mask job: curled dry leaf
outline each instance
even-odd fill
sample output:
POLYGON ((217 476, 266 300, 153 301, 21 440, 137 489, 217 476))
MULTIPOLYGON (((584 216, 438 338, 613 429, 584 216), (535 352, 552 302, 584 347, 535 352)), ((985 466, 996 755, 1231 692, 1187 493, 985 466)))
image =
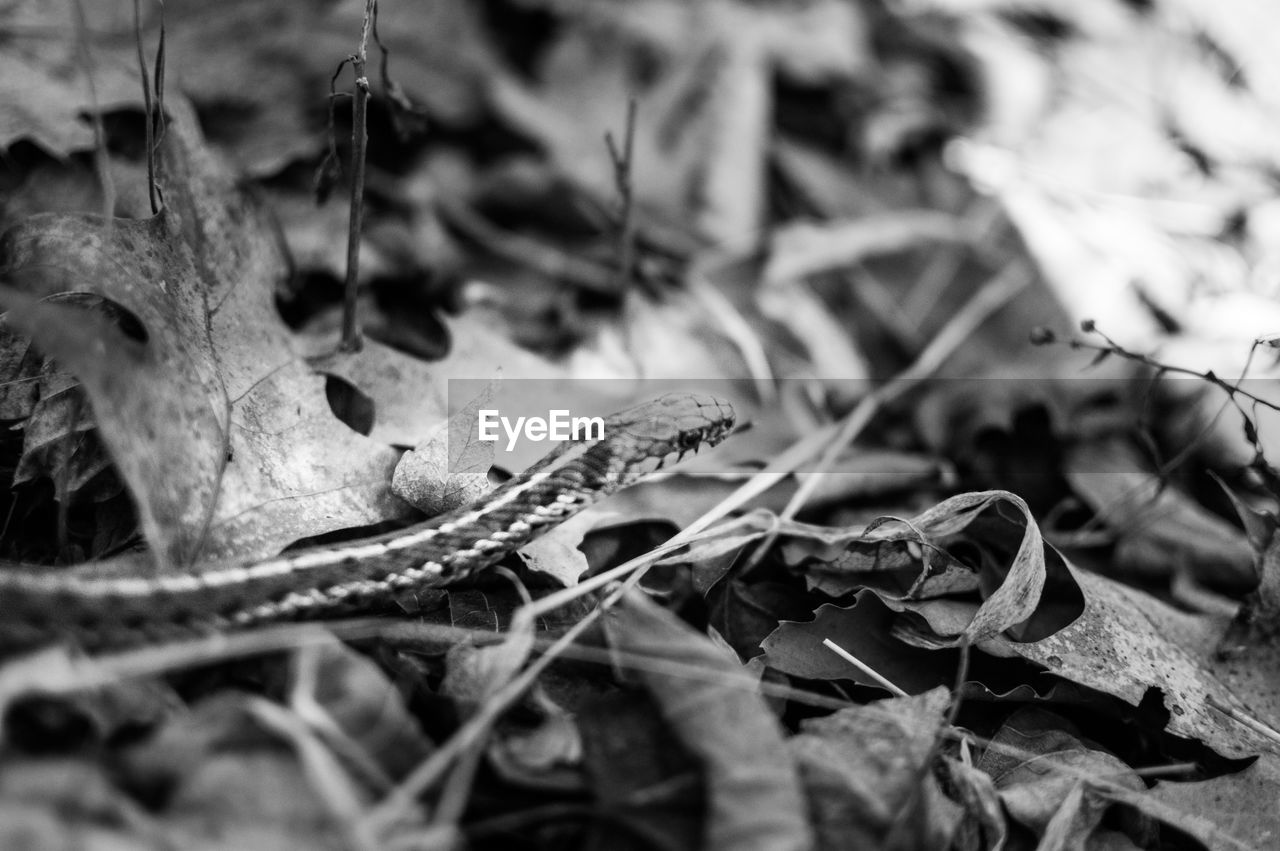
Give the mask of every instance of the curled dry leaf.
MULTIPOLYGON (((1040 556, 1041 566, 1050 554, 1055 574, 1065 572, 1066 581, 1056 579, 1023 641, 997 634, 975 645, 998 656, 1018 656, 1041 665, 1056 676, 1119 698, 1136 707, 1153 691, 1170 713, 1167 729, 1171 733, 1200 741, 1227 757, 1243 757, 1277 749, 1274 739, 1231 717, 1232 711, 1275 728, 1277 713, 1273 687, 1255 688, 1273 668, 1266 653, 1251 661, 1257 675, 1238 671, 1214 658, 1214 648, 1227 626, 1221 618, 1185 614, 1146 593, 1078 568, 1047 547, 1040 556), (1083 606, 1063 605, 1060 596, 1074 590, 1083 606)), ((952 599, 900 600, 881 595, 880 600, 892 610, 917 614, 929 628, 925 631, 907 622, 895 624, 895 636, 922 647, 949 646, 952 637, 970 628, 974 604, 952 599)))
POLYGON ((913 572, 924 559, 914 580, 895 577, 895 584, 908 590, 883 593, 890 599, 909 599, 983 588, 985 598, 963 628, 949 633, 939 646, 957 646, 963 639, 980 642, 1027 623, 1036 611, 1046 579, 1045 543, 1024 501, 1007 491, 987 491, 957 495, 910 519, 882 517, 857 533, 792 523, 782 525, 780 531, 799 540, 783 546, 793 559, 822 552, 814 547, 821 544, 827 553, 810 584, 829 594, 848 594, 860 587, 877 587, 877 574, 913 572), (975 580, 974 571, 951 556, 943 544, 946 538, 961 533, 989 509, 1008 505, 1015 509, 1017 520, 1009 521, 1020 528, 1020 539, 1007 567, 986 559, 975 580))
MULTIPOLYGON (((1228 625, 1221 617, 1187 615, 1147 594, 1076 567, 1044 543, 1021 504, 997 492, 960 495, 902 524, 917 537, 901 540, 918 548, 915 558, 932 549, 946 557, 946 538, 967 529, 964 541, 995 556, 1007 552, 1008 570, 1000 580, 1001 566, 984 564, 980 586, 985 597, 981 602, 952 595, 963 588, 945 580, 930 590, 924 569, 905 593, 884 589, 875 568, 899 563, 880 556, 864 558, 869 573, 846 572, 838 589, 846 595, 863 586, 853 606, 823 605, 809 623, 783 623, 764 643, 769 664, 799 677, 864 679, 821 648, 822 639, 830 638, 906 690, 938 684, 948 663, 930 664, 933 651, 954 646, 967 634, 977 648, 1001 657, 1019 656, 1040 665, 1057 677, 1119 698, 1136 707, 1153 691, 1169 711, 1168 732, 1200 741, 1227 757, 1245 757, 1277 748, 1273 739, 1230 713, 1276 729, 1280 713, 1271 680, 1275 655, 1259 637, 1225 664, 1214 655, 1228 625), (1019 514, 979 517, 992 506, 1011 503, 1019 508, 1019 514), (919 616, 913 620, 894 619, 887 610, 919 616)), ((782 531, 802 540, 782 545, 806 553, 802 569, 848 557, 835 543, 852 549, 890 537, 891 525, 881 524, 860 536, 791 524, 782 531)), ((948 558, 934 558, 943 578, 955 565, 948 558)), ((833 570, 819 565, 829 588, 833 570)), ((733 531, 741 536, 741 520, 733 531)))
MULTIPOLYGON (((1043 539, 1026 503, 1017 495, 1004 491, 989 491, 959 495, 946 500, 905 523, 910 527, 934 540, 959 533, 990 507, 1009 505, 1022 517, 1012 522, 1025 524, 1016 552, 1002 577, 984 577, 984 587, 989 588, 991 579, 996 578, 999 584, 987 594, 970 622, 949 642, 953 647, 965 640, 977 643, 1028 621, 1035 611, 1046 582, 1045 547, 1043 539)), ((872 535, 885 535, 885 531, 873 528, 872 535)))

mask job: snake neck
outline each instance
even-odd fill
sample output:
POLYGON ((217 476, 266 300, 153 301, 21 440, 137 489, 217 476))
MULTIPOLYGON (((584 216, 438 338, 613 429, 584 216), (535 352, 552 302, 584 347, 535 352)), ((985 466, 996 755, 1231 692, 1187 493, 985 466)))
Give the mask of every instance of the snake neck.
POLYGON ((387 607, 407 593, 455 582, 491 565, 564 520, 601 495, 617 488, 606 477, 593 483, 587 447, 569 446, 544 460, 523 477, 510 481, 472 504, 416 526, 345 544, 297 551, 265 560, 218 563, 190 572, 145 576, 99 577, 53 572, 0 572, 0 647, 11 650, 67 638, 89 649, 110 649, 212 631, 387 607))
POLYGON ((0 572, 0 653, 68 638, 91 650, 155 642, 206 632, 394 606, 406 593, 448 584, 486 568, 589 505, 691 449, 718 442, 732 424, 732 409, 715 399, 688 397, 675 400, 674 409, 689 427, 662 428, 673 405, 640 407, 610 419, 615 431, 602 440, 563 444, 521 475, 471 504, 416 526, 359 541, 289 553, 264 560, 220 563, 189 572, 144 576, 109 577, 51 572, 0 572))

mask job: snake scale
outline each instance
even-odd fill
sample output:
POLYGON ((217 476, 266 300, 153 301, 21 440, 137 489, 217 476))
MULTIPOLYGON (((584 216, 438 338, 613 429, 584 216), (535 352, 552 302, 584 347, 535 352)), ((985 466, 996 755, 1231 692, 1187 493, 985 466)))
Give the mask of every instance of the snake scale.
POLYGON ((606 418, 602 439, 561 444, 533 466, 471 504, 415 526, 338 545, 302 550, 263 560, 219 563, 186 572, 124 577, 94 576, 83 571, 7 571, 0 573, 0 653, 7 654, 57 641, 71 641, 88 650, 113 649, 282 621, 309 619, 386 608, 407 592, 450 584, 489 566, 596 501, 693 450, 718 443, 733 427, 734 413, 730 404, 706 395, 680 394, 665 396, 606 418))

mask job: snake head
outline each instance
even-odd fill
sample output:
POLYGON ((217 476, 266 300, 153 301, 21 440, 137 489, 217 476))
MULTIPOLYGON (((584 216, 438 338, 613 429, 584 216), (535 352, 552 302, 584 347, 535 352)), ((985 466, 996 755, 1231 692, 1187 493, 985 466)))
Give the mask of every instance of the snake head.
POLYGON ((604 430, 605 440, 602 445, 608 445, 620 483, 634 480, 684 456, 688 452, 719 443, 733 428, 735 421, 735 409, 727 402, 711 395, 673 392, 606 418, 604 430))

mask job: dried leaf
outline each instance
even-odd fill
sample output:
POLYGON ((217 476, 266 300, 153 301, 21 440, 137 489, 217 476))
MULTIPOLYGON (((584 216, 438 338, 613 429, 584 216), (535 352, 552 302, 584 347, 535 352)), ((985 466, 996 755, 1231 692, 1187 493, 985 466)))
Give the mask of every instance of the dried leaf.
MULTIPOLYGON (((85 67, 75 42, 71 2, 22 1, 6 4, 0 19, 0 38, 7 47, 0 54, 0 149, 6 149, 18 139, 30 139, 58 157, 94 147, 93 127, 80 118, 87 109, 140 105, 142 100, 136 65, 124 56, 100 57, 92 64, 93 92, 85 77, 85 67)), ((108 10, 94 9, 90 23, 106 28, 120 21, 113 16, 119 7, 108 10)))
POLYGON ((404 515, 406 509, 387 489, 396 452, 350 431, 330 413, 320 379, 300 359, 272 304, 273 282, 284 273, 283 259, 265 224, 194 134, 192 113, 170 102, 173 119, 164 140, 167 208, 152 220, 102 222, 91 216, 36 217, 6 233, 2 253, 8 278, 36 295, 70 291, 97 293, 135 316, 147 341, 131 340, 110 324, 67 308, 8 296, 12 318, 85 384, 101 434, 137 503, 144 531, 162 565, 186 565, 201 558, 270 555, 289 542, 341 527, 363 525, 404 515))
POLYGON ((658 662, 665 660, 716 672, 719 676, 702 678, 668 673, 658 668, 641 667, 636 673, 658 703, 663 714, 686 747, 703 761, 709 786, 707 844, 714 848, 771 849, 810 848, 812 838, 795 769, 785 750, 776 722, 754 692, 754 682, 729 662, 720 650, 678 619, 635 591, 607 615, 606 624, 612 646, 629 657, 658 662))
MULTIPOLYGON (((1057 676, 1120 698, 1137 707, 1150 690, 1156 690, 1170 713, 1168 732, 1201 741, 1225 756, 1243 757, 1276 747, 1272 740, 1214 708, 1213 703, 1251 716, 1264 709, 1263 723, 1271 723, 1272 707, 1251 707, 1243 703, 1217 672, 1210 656, 1215 636, 1220 636, 1226 624, 1182 613, 1148 594, 1066 564, 1084 597, 1084 610, 1076 620, 1035 642, 1015 642, 1002 637, 989 640, 981 648, 1001 656, 1016 655, 1038 663, 1057 676)), ((923 617, 931 629, 945 635, 957 628, 965 615, 958 616, 936 601, 894 603, 887 600, 886 605, 898 610, 910 610, 923 617)))
POLYGON ((1198 782, 1159 781, 1146 797, 1165 805, 1167 809, 1157 810, 1154 806, 1144 811, 1173 825, 1199 839, 1212 851, 1236 850, 1242 847, 1267 848, 1280 841, 1280 814, 1274 804, 1280 791, 1280 761, 1272 754, 1263 754, 1256 762, 1240 772, 1198 782))
POLYGON ((849 680, 882 689, 881 684, 825 646, 823 642, 830 640, 899 688, 910 693, 918 693, 951 681, 954 676, 956 656, 919 649, 903 643, 892 636, 893 613, 880 604, 874 595, 864 591, 852 606, 846 607, 825 604, 818 608, 813 619, 807 622, 783 621, 762 643, 766 663, 772 668, 801 678, 823 680, 849 680))
POLYGON ((471 711, 508 683, 524 664, 532 648, 534 636, 531 630, 522 634, 508 633, 507 639, 500 644, 478 647, 465 643, 456 644, 448 653, 447 672, 440 691, 471 711))
POLYGON ((1008 827, 1004 811, 991 777, 968 762, 944 757, 948 777, 964 813, 961 823, 957 828, 957 837, 954 843, 958 848, 1003 848, 1008 837, 1008 827))
POLYGON ((502 375, 510 379, 543 381, 543 392, 556 381, 569 377, 566 369, 521 348, 469 313, 445 323, 451 343, 448 355, 439 361, 425 362, 369 339, 358 353, 335 351, 332 335, 308 335, 301 338, 310 364, 316 371, 343 379, 374 401, 375 415, 369 438, 388 444, 414 447, 429 431, 448 419, 450 380, 467 379, 461 392, 479 392, 485 382, 502 375))
POLYGON ((98 437, 94 420, 78 381, 63 372, 51 361, 46 361, 41 380, 34 385, 40 394, 24 426, 23 453, 12 478, 15 485, 44 477, 53 482, 56 500, 65 505, 79 495, 98 502, 119 494, 121 484, 98 437))
POLYGON ((885 700, 841 710, 829 716, 802 722, 801 732, 788 742, 788 748, 799 762, 821 848, 947 848, 960 816, 957 807, 944 796, 928 766, 949 700, 947 689, 939 688, 914 697, 885 700), (903 842, 905 834, 911 834, 911 841, 903 842))
POLYGON ((1066 722, 1039 709, 1027 709, 1014 714, 996 734, 977 767, 990 774, 1009 816, 1040 835, 1059 834, 1051 847, 1082 848, 1089 835, 1097 828, 1110 801, 1095 794, 1089 780, 1096 778, 1108 785, 1143 791, 1145 786, 1129 767, 1113 755, 1085 744, 1069 728, 1066 722))
POLYGON ((564 587, 571 587, 591 568, 580 547, 586 535, 615 518, 615 514, 594 509, 586 509, 519 550, 519 555, 530 570, 550 577, 564 587))
POLYGON ((448 420, 431 431, 428 437, 403 456, 397 465, 392 482, 392 490, 400 497, 428 515, 436 515, 473 502, 491 489, 488 473, 493 462, 494 443, 479 440, 477 434, 478 412, 492 404, 493 389, 490 385, 485 391, 448 420))

